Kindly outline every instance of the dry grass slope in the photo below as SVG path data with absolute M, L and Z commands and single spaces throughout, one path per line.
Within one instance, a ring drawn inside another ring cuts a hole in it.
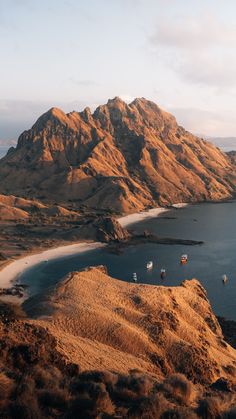
M 0 417 L 4 419 L 42 419 L 46 418 L 77 419 L 106 419 L 111 418 L 140 419 L 194 419 L 198 418 L 207 419 L 229 419 L 235 417 L 235 405 L 236 401 L 235 388 L 227 391 L 215 390 L 211 387 L 192 383 L 182 374 L 177 373 L 168 375 L 163 379 L 158 379 L 151 374 L 147 374 L 137 370 L 131 370 L 127 373 L 117 373 L 104 370 L 80 371 L 79 365 L 71 363 L 58 351 L 56 339 L 44 328 L 30 322 L 19 308 L 0 303 Z
M 105 268 L 89 268 L 77 273 L 72 273 L 47 296 L 39 300 L 34 298 L 26 303 L 26 310 L 37 319 L 32 322 L 47 327 L 56 338 L 58 343 L 58 350 L 68 358 L 70 362 L 79 363 L 82 370 L 103 369 L 126 373 L 132 368 L 147 372 L 159 377 L 176 372 L 181 372 L 194 382 L 211 383 L 219 378 L 224 377 L 234 383 L 236 379 L 236 351 L 223 340 L 221 329 L 208 301 L 205 291 L 197 280 L 185 281 L 180 287 L 166 287 L 127 283 L 111 278 L 105 272 Z

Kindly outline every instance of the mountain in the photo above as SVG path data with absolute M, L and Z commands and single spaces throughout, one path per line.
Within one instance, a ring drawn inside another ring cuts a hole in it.
M 31 129 L 21 134 L 16 148 L 11 148 L 6 157 L 0 160 L 0 192 L 48 200 L 52 199 L 59 203 L 71 200 L 91 208 L 109 209 L 120 213 L 140 210 L 151 206 L 164 205 L 179 202 L 213 200 L 218 200 L 230 197 L 234 193 L 236 181 L 236 169 L 231 159 L 212 144 L 194 136 L 178 125 L 174 117 L 160 109 L 156 104 L 143 98 L 135 100 L 128 105 L 117 97 L 100 106 L 92 113 L 88 107 L 82 112 L 73 112 L 66 114 L 60 109 L 52 108 L 38 119 Z

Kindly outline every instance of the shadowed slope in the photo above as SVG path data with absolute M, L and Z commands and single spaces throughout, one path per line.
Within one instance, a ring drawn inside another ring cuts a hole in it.
M 82 112 L 73 112 L 66 114 L 57 108 L 53 108 L 40 117 L 30 130 L 24 132 L 19 138 L 16 149 L 11 149 L 6 157 L 0 161 L 0 192 L 7 193 L 24 194 L 46 199 L 52 198 L 59 202 L 71 199 L 90 207 L 109 209 L 119 212 L 130 212 L 159 204 L 167 204 L 177 202 L 203 200 L 217 200 L 230 197 L 235 189 L 235 169 L 234 162 L 217 148 L 187 132 L 177 124 L 175 118 L 162 110 L 154 103 L 143 98 L 134 100 L 129 106 L 118 97 L 98 107 L 92 115 L 88 107 Z
M 45 205 L 36 200 L 32 200 L 20 198 L 12 195 L 0 195 L 0 221 L 9 221 L 26 220 L 30 218 L 30 216 L 37 214 L 39 216 L 43 216 L 47 217 L 54 216 L 67 217 L 79 215 L 76 213 L 60 206 L 54 205 Z

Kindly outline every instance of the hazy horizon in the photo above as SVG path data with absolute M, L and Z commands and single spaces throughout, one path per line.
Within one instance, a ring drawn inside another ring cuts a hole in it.
M 23 130 L 28 129 L 40 115 L 52 106 L 60 107 L 66 112 L 73 110 L 81 110 L 87 106 L 94 108 L 100 104 L 106 103 L 108 99 L 118 96 L 129 102 L 136 97 L 144 97 L 155 102 L 162 108 L 174 114 L 178 122 L 193 133 L 200 132 L 205 136 L 218 137 L 236 137 L 234 112 L 236 101 L 236 79 L 235 75 L 236 63 L 236 27 L 234 20 L 236 5 L 233 0 L 229 0 L 226 8 L 222 0 L 191 1 L 161 0 L 102 0 L 98 1 L 70 0 L 14 0 L 0 1 L 0 23 L 2 62 L 0 84 L 1 91 L 0 108 L 0 140 L 16 140 Z
M 208 136 L 203 133 L 199 132 L 191 132 L 195 135 L 199 137 L 207 140 L 214 143 L 214 144 L 225 152 L 233 150 L 236 150 L 236 137 L 228 136 Z M 33 120 L 34 112 L 31 118 L 32 120 L 27 122 L 29 122 L 28 126 L 23 126 L 22 122 L 22 128 L 18 135 L 14 138 L 2 139 L 0 137 L 0 158 L 2 158 L 6 153 L 8 149 L 12 146 L 16 146 L 19 135 L 25 130 L 29 130 L 34 123 L 35 123 L 37 118 L 43 113 L 51 108 L 47 108 L 46 110 L 42 110 L 40 114 L 35 116 Z M 66 113 L 76 109 L 72 108 L 67 110 L 63 109 Z M 14 128 L 19 130 L 19 126 L 16 125 Z M 76 110 L 79 112 L 83 110 L 84 108 Z M 94 111 L 96 107 L 92 107 L 91 110 Z M 178 124 L 181 122 L 177 120 Z M 125 101 L 128 103 L 130 101 Z

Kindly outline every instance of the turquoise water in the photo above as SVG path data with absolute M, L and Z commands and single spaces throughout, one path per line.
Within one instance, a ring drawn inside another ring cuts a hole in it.
M 25 272 L 21 277 L 21 281 L 30 285 L 30 291 L 31 295 L 44 291 L 47 287 L 55 284 L 63 278 L 68 272 L 77 270 L 92 265 L 106 265 L 111 276 L 127 281 L 132 281 L 132 273 L 136 272 L 140 283 L 168 285 L 172 286 L 180 284 L 182 280 L 194 278 L 199 279 L 208 292 L 208 296 L 217 315 L 221 315 L 227 318 L 236 320 L 236 224 L 235 220 L 236 212 L 236 201 L 229 203 L 211 204 L 211 203 L 195 205 L 177 210 L 172 210 L 163 214 L 160 218 L 150 219 L 133 225 L 129 227 L 139 232 L 148 230 L 160 236 L 191 239 L 205 241 L 202 246 L 163 245 L 149 244 L 128 247 L 121 256 L 109 254 L 105 249 L 97 249 L 77 256 L 69 257 L 59 260 L 41 264 Z M 187 265 L 181 267 L 179 260 L 182 253 L 188 253 L 189 261 Z M 154 264 L 153 270 L 147 273 L 146 266 L 147 260 L 152 260 Z M 167 274 L 165 281 L 160 279 L 160 268 L 166 268 Z M 229 277 L 229 281 L 224 285 L 221 278 L 224 273 Z

